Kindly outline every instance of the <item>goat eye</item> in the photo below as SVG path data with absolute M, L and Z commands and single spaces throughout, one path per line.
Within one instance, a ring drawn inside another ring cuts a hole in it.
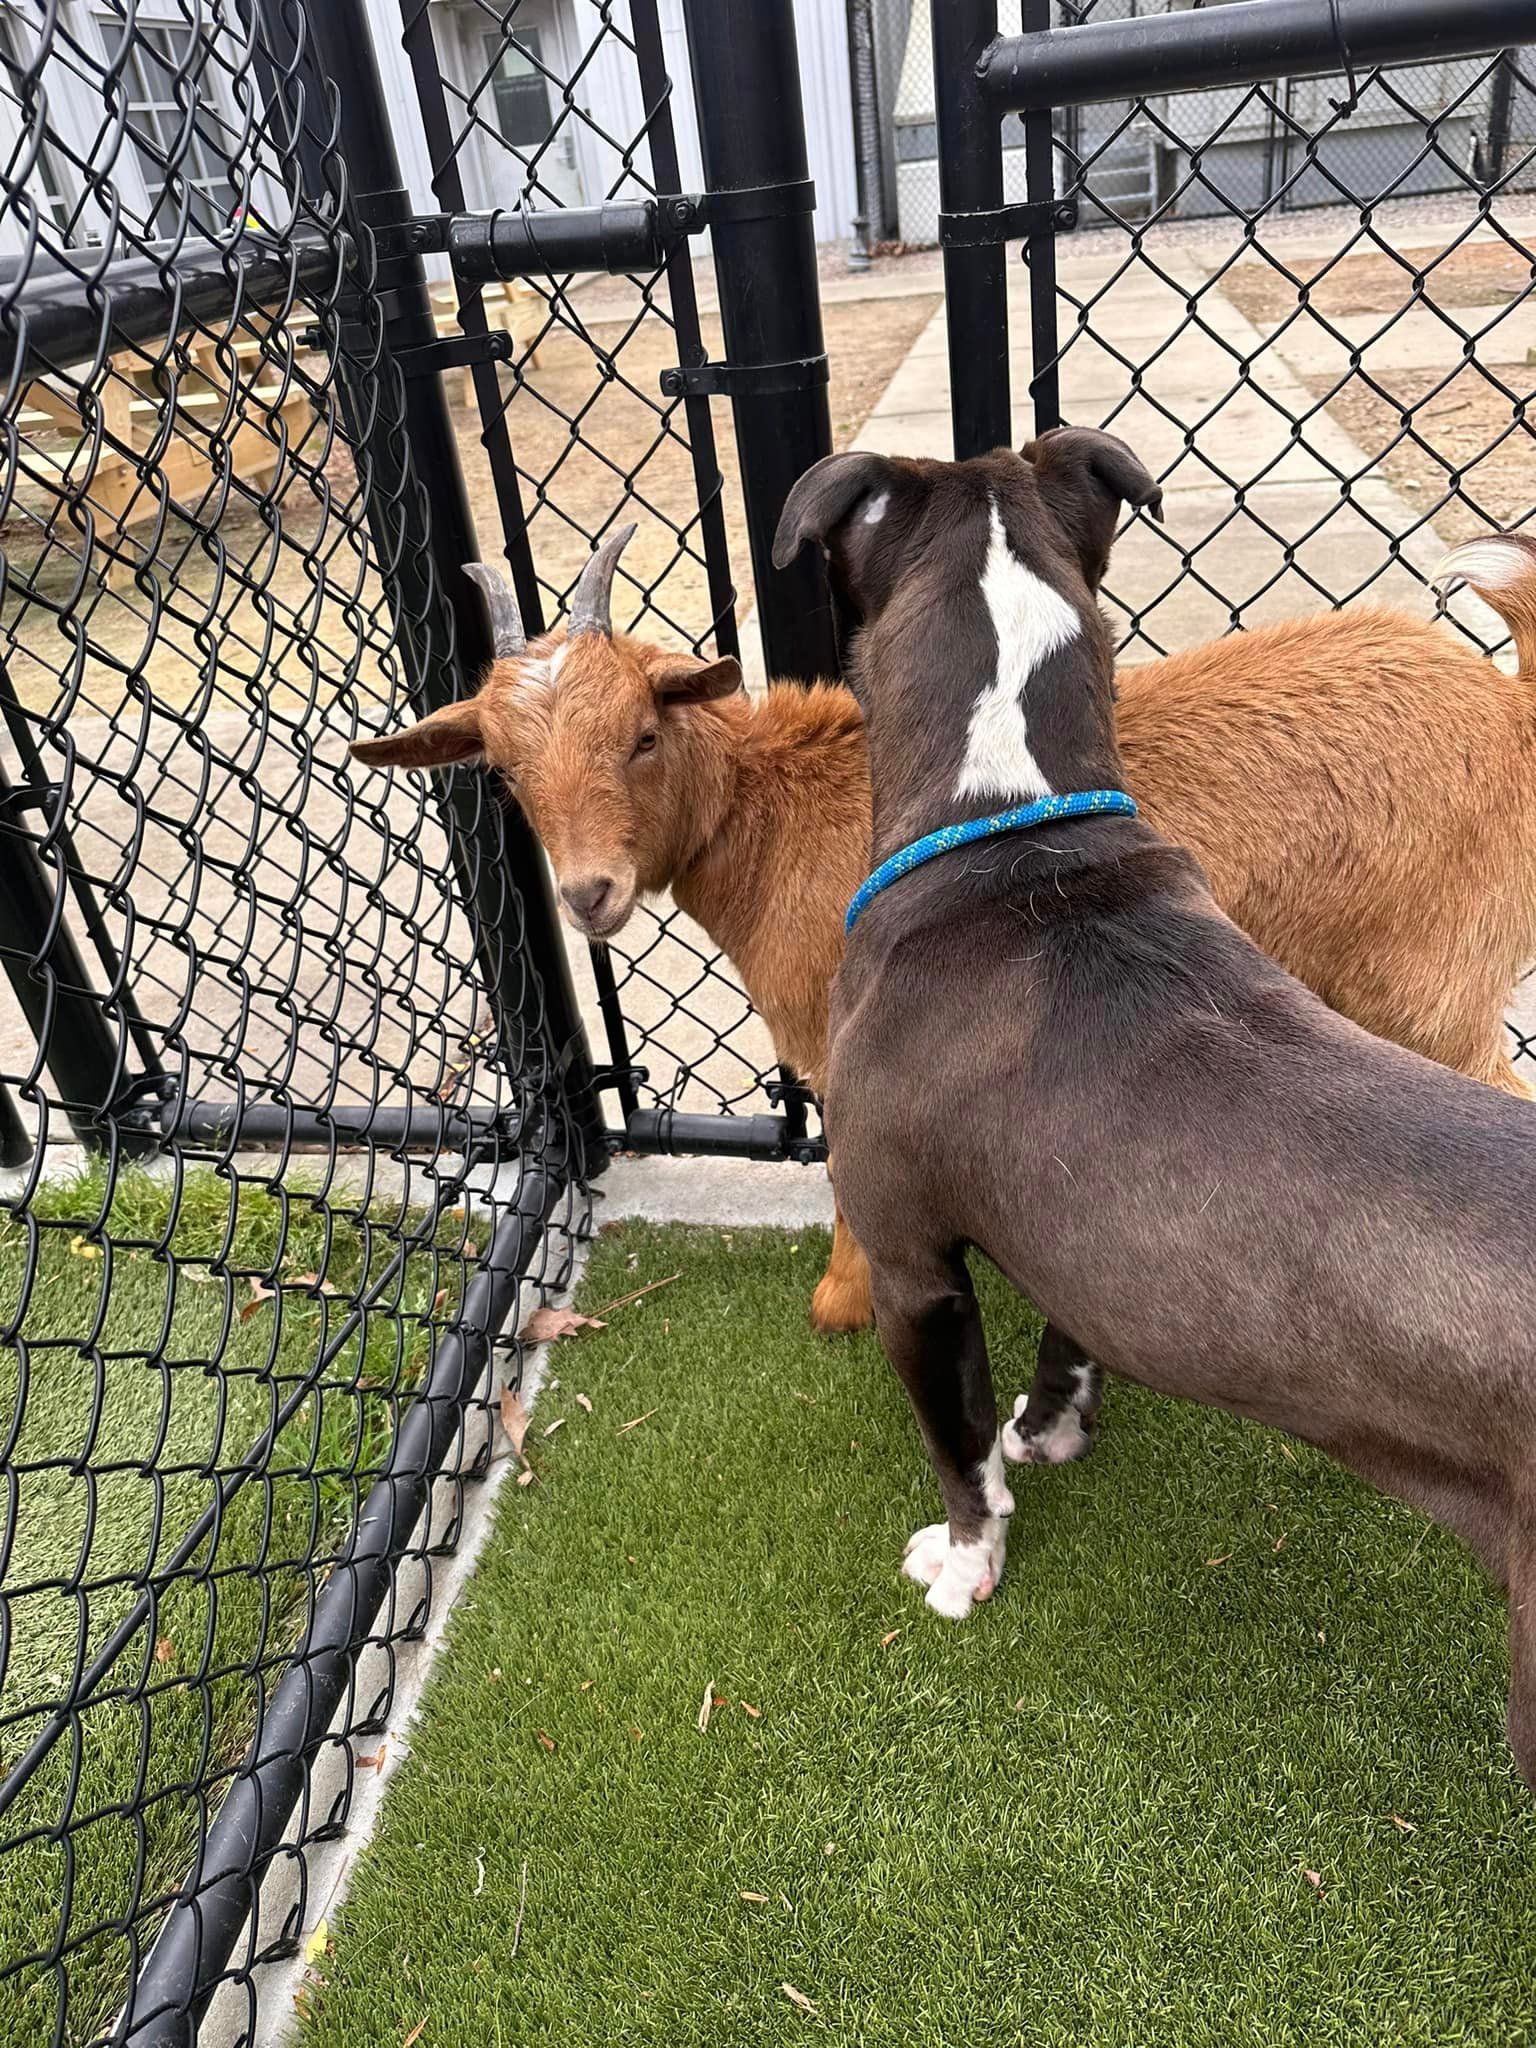
M 653 752 L 658 742 L 658 734 L 653 730 L 641 733 L 635 745 L 634 752 L 637 755 Z

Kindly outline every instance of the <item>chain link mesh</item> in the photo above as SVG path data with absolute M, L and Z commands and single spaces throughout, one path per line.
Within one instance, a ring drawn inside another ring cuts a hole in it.
M 1448 546 L 1481 532 L 1529 525 L 1536 467 L 1530 407 L 1536 394 L 1536 264 L 1530 249 L 1536 190 L 1536 56 L 1529 48 L 1481 58 L 1114 103 L 1055 117 L 1055 189 L 1076 204 L 1080 231 L 1057 238 L 1055 281 L 1034 284 L 1054 305 L 1057 375 L 1062 418 L 1111 428 L 1137 449 L 1166 487 L 1167 526 L 1137 520 L 1118 542 L 1104 599 L 1131 660 L 1281 616 L 1373 600 L 1422 608 L 1425 585 Z M 1499 659 L 1513 658 L 1501 624 L 1474 599 L 1451 604 L 1450 622 Z M 1144 184 L 1119 175 L 1129 137 L 1148 145 L 1156 166 Z M 1527 1056 L 1535 1015 L 1523 990 L 1510 1024 L 1516 1056 Z M 1123 0 L 1089 3 L 1070 19 L 1123 15 Z
M 348 767 L 349 739 L 403 722 L 457 657 L 442 589 L 404 567 L 429 557 L 432 511 L 405 439 L 406 395 L 353 204 L 334 93 L 316 89 L 301 11 L 192 0 L 185 8 L 8 7 L 0 18 L 0 477 L 0 959 L 1 1421 L 5 1448 L 0 1554 L 0 2039 L 18 2043 L 102 2040 L 327 1586 L 412 1403 L 445 1415 L 444 1374 L 467 1351 L 479 1364 L 477 1391 L 452 1407 L 448 1474 L 415 1528 L 330 1736 L 308 1751 L 291 1863 L 344 1817 L 361 1746 L 387 1721 L 400 1651 L 426 1627 L 435 1579 L 493 1456 L 494 1381 L 518 1375 L 514 1343 L 488 1368 L 482 1272 L 505 1313 L 518 1289 L 504 1252 L 541 1173 L 555 1208 L 520 1293 L 561 1285 L 584 1214 L 528 949 L 528 916 L 494 794 L 450 834 L 437 789 Z M 259 1918 L 229 1973 L 248 1998 L 252 1960 L 292 1944 L 287 1910 Z

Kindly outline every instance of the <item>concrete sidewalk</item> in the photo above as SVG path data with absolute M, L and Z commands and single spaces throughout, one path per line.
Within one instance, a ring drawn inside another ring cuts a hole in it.
M 1318 320 L 1295 321 L 1281 333 L 1255 327 L 1213 281 L 1230 253 L 1212 245 L 1171 250 L 1152 263 L 1131 261 L 1118 239 L 1113 249 L 1058 247 L 1058 317 L 1065 339 L 1060 375 L 1063 416 L 1075 423 L 1106 426 L 1126 440 L 1164 483 L 1164 524 L 1138 518 L 1118 542 L 1105 599 L 1131 661 L 1278 617 L 1325 610 L 1363 595 L 1428 616 L 1434 606 L 1422 583 L 1392 556 L 1428 573 L 1445 551 L 1441 538 L 1419 509 L 1380 474 L 1303 381 L 1333 382 L 1349 370 L 1348 349 Z M 1536 313 L 1491 305 L 1443 314 L 1422 307 L 1396 322 L 1377 314 L 1347 316 L 1328 325 L 1361 350 L 1370 372 L 1454 366 L 1496 316 L 1500 360 L 1536 341 Z M 891 381 L 856 444 L 893 453 L 947 457 L 951 452 L 946 314 L 941 307 Z M 1010 264 L 1009 303 L 1015 446 L 1031 433 L 1028 274 L 1017 260 Z M 1452 610 L 1475 630 L 1495 625 L 1478 601 L 1464 598 Z M 1067 339 L 1071 300 L 1080 307 L 1078 331 Z

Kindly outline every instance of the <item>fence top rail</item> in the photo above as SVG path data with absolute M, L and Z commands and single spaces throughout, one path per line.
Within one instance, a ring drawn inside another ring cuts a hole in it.
M 1229 4 L 1122 20 L 1098 20 L 993 41 L 976 65 L 982 91 L 999 113 L 1039 111 L 1211 87 L 1242 87 L 1280 76 L 1299 77 L 1488 53 L 1536 39 L 1536 15 L 1529 0 L 1413 0 L 1229 0 Z

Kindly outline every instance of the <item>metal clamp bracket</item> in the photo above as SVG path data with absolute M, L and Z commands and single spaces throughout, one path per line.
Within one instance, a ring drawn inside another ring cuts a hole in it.
M 398 351 L 395 357 L 402 376 L 408 378 L 436 374 L 457 368 L 471 368 L 482 363 L 496 363 L 510 361 L 516 350 L 516 338 L 509 330 L 497 328 L 481 334 L 460 334 L 441 337 L 431 342 Z
M 668 398 L 770 396 L 816 388 L 829 381 L 828 357 L 823 353 L 808 358 L 768 364 L 707 363 L 669 368 L 662 372 L 659 381 L 662 394 Z
M 664 229 L 671 234 L 689 235 L 708 227 L 764 219 L 775 219 L 814 212 L 816 203 L 814 179 L 808 178 L 789 182 L 731 189 L 708 193 L 661 196 L 656 202 Z
M 1045 232 L 1075 228 L 1079 216 L 1074 199 L 1054 199 L 1046 202 L 1026 201 L 974 212 L 939 213 L 938 220 L 940 246 L 946 249 L 998 245 L 1014 239 L 1031 239 Z

